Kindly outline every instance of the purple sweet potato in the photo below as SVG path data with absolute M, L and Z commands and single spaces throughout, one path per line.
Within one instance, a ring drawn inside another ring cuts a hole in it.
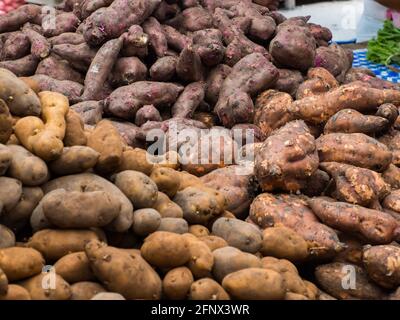
M 186 47 L 192 42 L 190 38 L 180 32 L 171 26 L 163 25 L 163 29 L 165 33 L 167 40 L 168 46 L 169 46 L 173 49 L 177 50 L 179 52 L 183 50 Z
M 70 106 L 70 109 L 73 110 L 79 114 L 84 124 L 93 125 L 97 124 L 101 119 L 102 121 L 103 108 L 102 103 L 98 101 L 85 101 Z
M 201 59 L 195 47 L 191 45 L 186 46 L 181 52 L 177 61 L 176 68 L 176 72 L 179 78 L 186 82 L 203 81 L 205 71 L 201 61 Z
M 99 96 L 107 79 L 113 68 L 115 62 L 122 47 L 123 41 L 122 37 L 117 39 L 109 40 L 98 50 L 90 65 L 89 70 L 87 71 L 84 83 L 85 85 L 84 91 L 82 95 L 82 100 L 100 100 Z
M 118 37 L 128 30 L 131 25 L 140 24 L 145 21 L 159 4 L 162 0 L 114 0 L 110 6 L 101 8 L 92 13 L 83 23 L 83 34 L 87 43 L 91 45 L 99 45 L 110 39 Z
M 53 46 L 63 44 L 70 44 L 75 45 L 80 44 L 85 42 L 83 35 L 79 33 L 71 32 L 66 32 L 56 36 L 52 37 L 47 40 L 53 45 Z
M 164 57 L 168 48 L 167 39 L 164 30 L 156 18 L 152 17 L 149 17 L 143 24 L 143 29 L 145 33 L 149 36 L 149 40 L 150 46 L 151 46 L 158 57 Z
M 172 117 L 185 118 L 191 118 L 196 109 L 204 98 L 205 92 L 205 82 L 193 82 L 185 87 L 184 91 L 180 95 L 175 103 L 172 107 L 171 111 Z
M 233 67 L 231 72 L 224 81 L 220 93 L 219 98 L 214 110 L 225 127 L 231 127 L 237 123 L 247 123 L 251 122 L 254 114 L 254 106 L 251 97 L 263 90 L 273 86 L 278 78 L 279 74 L 278 70 L 260 53 L 253 53 L 243 58 Z
M 7 69 L 12 72 L 19 77 L 28 76 L 30 76 L 34 74 L 36 69 L 39 62 L 38 58 L 31 54 L 26 56 L 19 59 L 2 61 L 0 63 L 0 68 L 3 68 Z
M 174 18 L 177 14 L 181 12 L 181 10 L 178 4 L 171 1 L 162 0 L 158 7 L 154 10 L 153 15 L 157 20 L 163 23 L 168 20 Z
M 96 50 L 90 47 L 84 42 L 80 44 L 69 44 L 69 43 L 54 45 L 52 49 L 53 52 L 62 58 L 66 60 L 75 68 L 80 71 L 85 72 L 87 71 L 90 65 L 96 54 Z
M 127 57 L 134 56 L 141 58 L 147 57 L 148 53 L 149 36 L 144 32 L 142 27 L 138 25 L 131 25 L 127 32 L 123 34 L 124 43 L 122 50 L 122 55 Z
M 112 0 L 83 0 L 82 4 L 80 5 L 79 12 L 81 19 L 85 19 L 98 9 L 103 7 L 107 7 L 114 1 Z
M 188 8 L 182 11 L 182 12 L 172 19 L 165 22 L 170 25 L 183 31 L 187 31 L 192 32 L 209 28 L 213 27 L 213 20 L 212 16 L 209 11 L 200 6 Z
M 221 62 L 224 56 L 225 50 L 222 40 L 222 33 L 217 29 L 205 29 L 197 31 L 193 34 L 193 44 L 194 44 L 203 64 L 209 67 L 217 65 Z
M 42 7 L 37 5 L 32 4 L 28 4 L 20 7 L 5 14 L 0 15 L 0 33 L 8 31 L 14 31 L 19 29 L 25 23 L 30 21 L 42 11 Z
M 122 57 L 117 60 L 114 66 L 112 73 L 111 83 L 116 87 L 126 85 L 128 85 L 137 81 L 141 81 L 146 79 L 147 73 L 147 69 L 146 65 L 141 62 L 137 57 Z
M 27 26 L 23 28 L 23 32 L 25 33 L 29 40 L 31 44 L 31 54 L 38 58 L 39 59 L 43 59 L 47 57 L 50 53 L 51 49 L 51 45 L 44 36 L 37 32 L 33 29 L 28 26 Z
M 145 105 L 153 104 L 157 107 L 172 105 L 184 88 L 180 85 L 171 83 L 144 81 L 139 81 L 129 85 L 121 87 L 112 92 L 112 93 L 105 101 L 105 111 L 115 116 L 125 119 L 134 119 L 135 116 L 138 109 Z
M 133 123 L 122 121 L 109 119 L 112 124 L 117 130 L 121 136 L 129 146 L 142 148 L 144 147 L 142 143 L 143 141 L 143 133 L 141 129 Z
M 304 81 L 304 78 L 300 71 L 295 70 L 285 69 L 279 69 L 279 77 L 273 89 L 290 94 L 293 98 L 296 94 L 297 90 L 302 82 Z
M 35 74 L 43 74 L 58 80 L 68 80 L 77 82 L 83 84 L 83 76 L 77 71 L 70 67 L 70 66 L 66 60 L 61 60 L 56 57 L 57 56 L 52 55 L 42 60 L 39 64 L 36 70 Z
M 160 114 L 158 110 L 152 105 L 145 105 L 137 111 L 135 118 L 135 124 L 140 127 L 141 126 L 148 121 L 162 121 L 161 115 Z
M 220 64 L 214 68 L 210 71 L 206 80 L 206 91 L 205 96 L 206 100 L 214 105 L 217 103 L 219 96 L 220 91 L 224 81 L 232 70 L 229 66 L 222 64 Z
M 175 75 L 176 73 L 176 67 L 178 59 L 177 57 L 173 56 L 164 56 L 164 57 L 157 59 L 155 63 L 151 66 L 149 71 L 150 77 L 153 81 L 168 81 L 172 79 Z
M 1 53 L 1 60 L 13 60 L 21 58 L 29 54 L 30 50 L 30 42 L 28 38 L 24 33 L 20 31 L 16 31 L 9 34 L 3 45 L 3 49 Z
M 52 37 L 60 35 L 66 32 L 74 32 L 77 28 L 80 22 L 78 18 L 74 13 L 70 12 L 64 12 L 56 15 L 55 17 L 51 15 L 46 15 L 42 22 L 43 32 L 44 36 L 48 37 Z

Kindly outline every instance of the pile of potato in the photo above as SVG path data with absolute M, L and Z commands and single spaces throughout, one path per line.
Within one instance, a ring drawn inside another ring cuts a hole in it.
M 191 299 L 195 300 L 260 299 L 293 300 L 360 299 L 400 299 L 400 91 L 397 85 L 376 78 L 368 70 L 351 68 L 352 54 L 335 44 L 327 45 L 331 38 L 329 30 L 308 22 L 308 17 L 286 19 L 276 11 L 269 11 L 260 0 L 164 0 L 66 0 L 54 13 L 56 28 L 49 28 L 48 14 L 40 6 L 26 5 L 0 18 L 0 299 L 73 299 Z M 158 155 L 151 155 L 145 150 L 155 141 L 146 139 L 151 129 L 159 129 L 174 142 Z M 173 136 L 173 129 L 182 132 L 188 128 L 199 135 L 194 142 Z M 251 139 L 235 136 L 238 131 L 251 133 Z M 206 143 L 211 140 L 222 143 L 210 148 Z M 241 157 L 254 153 L 254 160 Z M 233 154 L 229 161 L 223 156 Z

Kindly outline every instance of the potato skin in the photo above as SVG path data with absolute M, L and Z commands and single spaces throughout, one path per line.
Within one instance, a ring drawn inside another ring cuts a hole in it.
M 151 208 L 144 208 L 146 209 L 141 209 L 134 211 L 133 216 L 133 230 L 136 235 L 142 236 L 146 236 L 156 231 L 159 227 L 161 223 L 161 216 L 158 211 Z
M 73 174 L 80 173 L 93 168 L 96 164 L 100 155 L 98 152 L 91 148 L 86 146 L 81 146 L 77 145 L 77 146 L 68 147 L 64 147 L 62 153 L 59 158 L 49 163 L 49 167 L 52 172 L 58 175 L 68 175 Z
M 0 249 L 0 267 L 6 275 L 10 282 L 19 280 L 33 276 L 41 272 L 44 265 L 44 261 L 42 255 L 38 251 L 31 248 L 15 247 L 8 248 Z
M 189 228 L 188 232 L 192 234 L 197 237 L 202 237 L 211 235 L 210 234 L 210 232 L 208 228 L 204 226 L 200 225 L 190 225 Z
M 268 228 L 264 229 L 260 251 L 264 256 L 271 256 L 282 259 L 282 258 L 297 262 L 305 260 L 309 256 L 307 242 L 297 233 L 292 229 L 282 226 L 275 226 L 277 227 Z
M 4 177 L 0 177 L 0 202 L 3 206 L 3 210 L 8 211 L 12 210 L 17 204 L 21 197 L 22 193 L 22 185 L 20 181 L 12 178 Z
M 189 299 L 192 300 L 231 300 L 228 294 L 225 290 L 219 283 L 214 280 L 210 278 L 203 278 L 193 282 L 190 288 Z
M 388 148 L 383 144 L 372 138 L 360 133 L 345 134 L 343 133 L 333 133 L 319 137 L 316 141 L 319 156 L 321 162 L 339 162 L 373 170 L 378 172 L 383 171 L 388 167 L 392 160 L 392 154 Z
M 400 286 L 400 247 L 392 245 L 382 245 L 378 246 L 368 246 L 364 249 L 363 254 L 363 265 L 367 272 L 369 277 L 375 282 L 381 286 L 385 288 L 393 289 Z
M 228 244 L 223 238 L 216 236 L 212 235 L 208 235 L 206 236 L 202 236 L 198 238 L 202 241 L 213 251 L 220 248 L 227 247 L 228 245 Z
M 57 274 L 58 274 L 66 281 L 71 284 L 78 282 L 85 281 L 89 281 L 95 279 L 92 270 L 91 272 L 89 261 L 85 253 L 86 252 L 74 252 L 66 255 L 57 261 L 54 265 Z
M 173 300 L 184 300 L 189 293 L 191 286 L 194 281 L 193 276 L 190 270 L 186 267 L 176 267 L 178 268 L 171 269 L 165 276 L 163 280 L 163 293 L 168 299 Z
M 60 189 L 47 194 L 41 203 L 44 215 L 54 226 L 65 229 L 72 228 L 82 229 L 94 227 L 104 227 L 113 221 L 120 214 L 121 204 L 119 199 L 104 191 L 91 191 L 87 192 L 67 191 Z
M 66 129 L 64 139 L 63 141 L 65 146 L 76 146 L 83 145 L 83 146 L 87 144 L 87 138 L 84 132 L 84 123 L 80 116 L 76 111 L 69 109 L 69 110 L 66 116 Z
M 8 291 L 5 295 L 1 295 L 0 293 L 0 300 L 31 300 L 30 294 L 29 293 L 26 289 L 19 285 L 14 284 L 10 284 L 8 287 Z
M 123 152 L 121 162 L 118 171 L 132 170 L 141 172 L 149 176 L 152 171 L 154 166 L 153 163 L 149 162 L 147 157 L 149 156 L 145 150 L 138 148 L 128 149 Z
M 146 238 L 141 248 L 141 254 L 144 259 L 151 264 L 161 268 L 169 268 L 182 266 L 188 262 L 190 258 L 189 245 L 185 238 L 181 235 L 169 232 L 161 231 L 156 231 Z
M 254 253 L 258 252 L 261 246 L 262 240 L 262 234 L 258 227 L 252 224 L 237 219 L 223 218 L 219 218 L 213 223 L 212 230 L 212 234 L 220 237 L 227 241 L 230 246 L 235 247 L 245 252 Z
M 69 253 L 83 251 L 86 244 L 91 240 L 101 240 L 99 235 L 95 231 L 89 230 L 66 230 L 44 229 L 36 232 L 28 242 L 26 246 L 33 248 L 42 253 L 46 261 L 55 261 Z
M 187 266 L 191 271 L 193 275 L 196 279 L 211 276 L 211 272 L 214 264 L 214 257 L 211 251 L 207 245 L 198 238 L 190 234 L 186 233 L 182 237 L 187 241 L 190 258 L 187 264 Z
M 156 184 L 159 191 L 163 192 L 169 196 L 170 198 L 175 196 L 179 189 L 180 185 L 180 179 L 176 177 L 178 175 L 176 171 L 170 168 L 164 167 L 157 167 L 152 170 L 150 177 Z
M 162 218 L 161 221 L 160 225 L 157 230 L 160 231 L 166 231 L 181 234 L 187 233 L 189 230 L 188 223 L 182 218 L 174 218 L 168 217 L 166 218 Z
M 260 259 L 256 256 L 252 254 L 243 252 L 236 248 L 227 246 L 214 250 L 213 253 L 214 258 L 213 273 L 214 279 L 221 283 L 225 276 L 231 273 L 242 269 L 249 268 L 261 268 L 261 263 Z
M 157 192 L 157 201 L 154 203 L 153 208 L 157 210 L 163 218 L 169 217 L 174 218 L 182 218 L 183 216 L 183 211 L 181 207 L 177 204 L 171 200 L 169 198 L 167 195 L 161 192 Z
M 223 279 L 222 284 L 223 287 L 232 298 L 244 300 L 280 300 L 284 298 L 285 294 L 285 287 L 283 277 L 277 272 L 272 270 L 259 268 L 247 268 L 229 274 Z
M 382 299 L 385 294 L 378 286 L 371 282 L 369 280 L 365 271 L 358 266 L 347 263 L 331 263 L 329 264 L 321 265 L 316 268 L 315 273 L 316 278 L 321 288 L 329 294 L 338 299 L 344 300 L 351 299 Z M 355 280 L 355 288 L 350 287 L 351 283 L 347 279 L 351 276 L 353 276 Z M 347 284 L 349 284 L 349 289 L 343 289 L 343 280 Z
M 265 191 L 270 191 L 277 189 L 288 191 L 297 191 L 304 185 L 304 181 L 312 175 L 317 170 L 319 161 L 314 137 L 311 134 L 306 124 L 302 121 L 292 121 L 281 128 L 277 130 L 265 140 L 255 159 L 255 174 L 260 184 L 261 188 Z
M 85 281 L 81 281 L 75 283 L 70 286 L 71 292 L 71 296 L 70 300 L 90 300 L 97 294 L 102 292 L 106 292 L 106 290 L 103 286 L 96 282 Z
M 98 279 L 105 285 L 108 290 L 122 294 L 127 299 L 161 299 L 162 283 L 158 275 L 155 271 L 140 255 L 126 252 L 117 248 L 107 246 L 99 241 L 91 241 L 86 246 L 85 250 L 90 262 L 91 268 Z
M 40 158 L 34 155 L 29 151 L 23 147 L 18 145 L 8 145 L 9 150 L 13 153 L 13 155 L 10 166 L 8 172 L 10 176 L 19 180 L 26 186 L 38 186 L 46 182 L 49 178 L 49 174 L 47 166 L 45 162 Z
M 20 285 L 26 289 L 29 293 L 32 300 L 69 300 L 71 296 L 71 290 L 69 285 L 62 277 L 57 274 L 51 275 L 47 273 L 42 273 L 21 282 L 20 281 Z M 51 289 L 43 288 L 43 283 L 46 283 L 44 277 L 55 276 L 55 289 Z

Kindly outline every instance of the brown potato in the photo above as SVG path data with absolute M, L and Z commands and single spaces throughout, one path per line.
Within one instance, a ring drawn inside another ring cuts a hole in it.
M 280 300 L 285 298 L 285 285 L 282 276 L 277 272 L 272 270 L 259 268 L 247 268 L 229 274 L 223 279 L 222 284 L 223 287 L 232 298 L 244 300 Z
M 191 225 L 189 228 L 189 232 L 197 237 L 202 237 L 211 235 L 210 234 L 210 232 L 208 228 L 204 226 L 200 225 Z
M 196 237 L 191 234 L 187 233 L 182 236 L 188 244 L 190 258 L 186 266 L 191 270 L 191 272 L 196 279 L 206 277 L 210 277 L 214 263 L 214 257 L 212 252 L 210 248 L 206 244 Z
M 65 119 L 66 121 L 66 127 L 64 139 L 63 141 L 65 146 L 69 147 L 74 146 L 85 146 L 87 143 L 87 138 L 84 132 L 84 125 L 83 121 L 78 113 L 72 109 L 69 109 Z
M 19 280 L 27 278 L 35 275 L 41 272 L 44 265 L 44 261 L 42 255 L 38 251 L 31 248 L 15 247 L 0 249 L 0 267 L 6 275 L 10 282 Z
M 141 254 L 145 260 L 151 264 L 161 268 L 169 268 L 182 266 L 188 262 L 190 258 L 189 244 L 183 236 L 175 233 L 160 231 L 156 231 L 146 238 L 141 248 Z
M 8 288 L 8 280 L 6 275 L 0 267 L 0 296 L 7 294 Z
M 165 276 L 163 280 L 163 292 L 166 297 L 171 300 L 184 300 L 188 295 L 192 284 L 194 280 L 191 271 L 186 267 L 179 267 L 170 270 Z
M 8 147 L 2 144 L 0 144 L 0 176 L 4 175 L 8 169 L 11 163 L 13 155 L 12 154 L 12 153 Z
M 168 217 L 166 218 L 162 218 L 159 226 L 157 230 L 158 231 L 164 231 L 176 233 L 181 234 L 188 233 L 189 229 L 187 221 L 182 218 L 174 218 Z
M 64 147 L 62 153 L 59 158 L 49 163 L 49 167 L 52 172 L 58 175 L 66 175 L 80 173 L 93 168 L 96 164 L 100 155 L 97 151 L 89 147 L 76 145 L 71 147 Z
M 117 171 L 133 170 L 141 172 L 147 175 L 150 175 L 153 169 L 154 165 L 149 160 L 150 155 L 143 149 L 137 148 L 132 149 L 128 149 L 124 151 L 122 155 L 121 162 Z
M 138 254 L 131 252 L 125 252 L 117 248 L 111 247 L 97 241 L 91 241 L 86 246 L 85 251 L 89 259 L 91 268 L 96 276 L 109 291 L 119 293 L 127 299 L 161 299 L 162 284 L 161 280 L 153 268 Z
M 19 285 L 14 284 L 10 284 L 8 287 L 8 290 L 6 294 L 5 295 L 1 295 L 0 293 L 0 300 L 31 300 L 30 294 L 29 293 L 26 289 Z
M 13 119 L 11 115 L 8 107 L 4 100 L 0 99 L 0 143 L 6 143 L 9 139 L 13 132 Z
M 209 278 L 203 278 L 193 282 L 190 288 L 189 299 L 192 300 L 231 300 L 228 294 L 220 284 L 214 280 Z
M 17 204 L 19 201 L 22 195 L 22 183 L 18 180 L 12 178 L 4 177 L 0 177 L 0 202 L 3 206 L 3 210 L 8 211 L 12 210 Z
M 199 237 L 200 240 L 206 243 L 207 246 L 213 251 L 220 248 L 227 247 L 228 245 L 228 243 L 222 238 L 217 236 L 211 235 L 206 235 L 208 236 L 203 236 Z
M 18 283 L 28 291 L 30 295 L 32 300 L 69 300 L 71 296 L 71 290 L 69 285 L 61 276 L 51 271 L 48 273 L 42 273 Z
M 1 224 L 0 225 L 0 249 L 5 248 L 11 247 L 15 246 L 15 236 L 12 230 L 11 230 L 7 227 Z
M 71 284 L 78 282 L 85 281 L 89 281 L 94 279 L 94 275 L 90 268 L 90 264 L 85 252 L 74 252 L 66 255 L 57 261 L 54 266 L 56 273 L 60 275 L 64 280 Z
M 178 173 L 174 170 L 170 168 L 164 167 L 155 167 L 152 171 L 150 177 L 155 183 L 157 186 L 158 190 L 166 194 L 170 197 L 173 197 L 178 192 L 180 185 L 180 181 Z
M 158 211 L 163 218 L 169 217 L 176 218 L 182 218 L 183 216 L 183 211 L 181 207 L 170 199 L 167 195 L 161 192 L 158 192 L 157 199 L 157 200 L 153 206 L 154 209 Z
M 156 209 L 149 208 L 141 209 L 134 211 L 133 230 L 136 235 L 142 236 L 146 236 L 156 231 L 159 227 L 161 223 L 161 216 Z
M 97 294 L 102 292 L 106 292 L 106 290 L 103 286 L 96 282 L 84 281 L 80 281 L 82 282 L 77 282 L 73 284 L 70 286 L 71 292 L 71 300 L 90 300 Z
M 261 246 L 260 251 L 264 256 L 271 256 L 282 259 L 282 258 L 287 259 L 291 261 L 302 261 L 306 259 L 309 255 L 308 251 L 308 247 L 307 243 L 302 236 L 301 236 L 292 229 L 282 226 L 267 228 L 263 231 L 263 238 Z

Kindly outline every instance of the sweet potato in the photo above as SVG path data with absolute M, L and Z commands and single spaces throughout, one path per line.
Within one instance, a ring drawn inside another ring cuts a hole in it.
M 74 146 L 70 147 L 64 147 L 62 153 L 59 158 L 49 163 L 49 167 L 52 172 L 58 175 L 66 175 L 80 173 L 92 168 L 95 166 L 100 155 L 98 152 L 91 148 L 86 146 Z
M 120 1 L 115 1 L 108 7 L 101 8 L 92 13 L 83 23 L 83 34 L 87 43 L 94 46 L 99 45 L 110 39 L 117 38 L 132 25 L 136 24 L 140 24 L 147 19 L 162 0 L 136 0 L 132 2 L 127 2 L 124 0 L 118 0 Z M 118 20 L 118 25 L 114 23 Z
M 29 54 L 30 50 L 30 43 L 28 37 L 24 33 L 20 31 L 16 31 L 11 33 L 4 42 L 4 44 L 1 55 L 2 60 L 13 60 L 21 58 Z
M 399 190 L 394 190 L 386 196 L 383 200 L 382 203 L 382 207 L 385 209 L 383 210 L 387 212 L 390 214 L 399 221 L 400 221 L 400 197 L 399 199 L 400 194 Z
M 85 252 L 74 252 L 66 255 L 57 261 L 54 265 L 57 274 L 58 274 L 66 281 L 71 284 L 78 282 L 85 281 L 89 281 L 94 279 L 94 275 L 90 268 L 90 263 L 87 256 L 86 256 Z
M 40 101 L 42 105 L 43 121 L 41 119 L 33 117 L 26 117 L 19 120 L 15 126 L 15 133 L 21 143 L 30 151 L 46 161 L 53 160 L 61 155 L 63 147 L 63 137 L 64 139 L 66 125 L 65 118 L 69 108 L 68 99 L 64 96 L 56 92 L 44 91 L 39 94 Z
M 152 105 L 146 105 L 144 106 L 138 110 L 135 116 L 135 123 L 138 127 L 142 125 L 148 121 L 162 121 L 161 115 L 160 114 L 158 110 Z
M 311 210 L 307 207 L 307 203 L 302 199 L 293 195 L 279 195 L 275 196 L 271 194 L 265 193 L 255 198 L 250 208 L 249 220 L 256 224 L 261 228 L 265 228 L 277 226 L 284 226 L 293 230 L 305 239 L 308 245 L 310 255 L 316 257 L 332 256 L 343 249 L 343 246 L 334 230 L 319 222 Z
M 13 247 L 8 248 L 4 248 L 0 249 L 0 267 L 3 271 L 7 277 L 8 281 L 16 281 L 24 279 L 35 275 L 41 272 L 44 265 L 44 261 L 42 255 L 38 251 L 31 248 Z
M 112 78 L 111 83 L 115 86 L 119 86 L 128 85 L 137 81 L 146 80 L 147 73 L 147 69 L 146 65 L 141 62 L 137 57 L 123 57 L 118 59 L 115 63 L 112 74 Z
M 327 225 L 340 231 L 354 233 L 362 237 L 375 244 L 386 244 L 399 238 L 400 227 L 397 220 L 387 213 L 380 211 L 366 208 L 356 205 L 340 202 L 331 201 L 331 199 L 319 198 L 313 198 L 308 201 L 311 208 L 321 221 Z
M 36 95 L 23 81 L 19 79 L 11 72 L 5 69 L 0 69 L 0 80 L 1 84 L 0 89 L 0 98 L 6 102 L 11 113 L 16 116 L 27 116 L 32 115 L 36 116 L 40 115 L 41 111 L 41 105 L 39 99 Z
M 105 101 L 105 110 L 115 116 L 125 119 L 134 119 L 136 112 L 143 106 L 152 104 L 157 107 L 168 106 L 175 102 L 178 95 L 182 92 L 183 88 L 182 86 L 170 83 L 143 81 L 139 81 L 130 85 L 121 87 L 115 90 Z
M 318 169 L 318 156 L 315 141 L 305 123 L 301 121 L 292 121 L 276 131 L 269 137 L 264 142 L 260 150 L 256 155 L 255 164 L 255 174 L 263 190 L 270 191 L 277 189 L 292 191 L 299 190 L 306 179 L 312 175 Z
M 177 267 L 182 266 L 189 261 L 190 258 L 189 245 L 185 238 L 181 235 L 175 233 L 160 231 L 156 231 L 146 238 L 141 248 L 141 254 L 143 258 L 151 264 L 161 268 Z
M 75 68 L 80 71 L 85 72 L 87 71 L 90 65 L 96 54 L 96 50 L 90 47 L 84 41 L 83 43 L 75 44 L 69 43 L 57 44 L 53 46 L 52 51 L 63 59 L 67 61 Z
M 184 91 L 180 95 L 172 107 L 171 110 L 172 117 L 191 118 L 196 109 L 204 98 L 205 94 L 205 82 L 193 82 L 185 87 Z
M 300 71 L 288 69 L 279 69 L 279 77 L 276 83 L 273 88 L 273 89 L 278 91 L 287 93 L 293 97 L 295 96 L 298 89 L 301 84 L 304 80 L 304 78 Z
M 97 296 L 102 293 L 106 293 L 106 289 L 103 286 L 96 282 L 84 281 L 80 281 L 82 282 L 77 282 L 73 284 L 70 286 L 71 292 L 71 296 L 70 300 L 94 300 L 93 298 Z
M 127 121 L 123 121 L 115 119 L 108 119 L 111 123 L 117 130 L 119 134 L 122 138 L 122 144 L 125 145 L 136 148 L 137 147 L 144 147 L 144 140 L 145 142 L 144 134 L 141 128 L 132 123 Z
M 136 56 L 140 58 L 144 58 L 148 55 L 148 51 L 149 37 L 143 30 L 141 26 L 137 25 L 133 25 L 129 27 L 128 31 L 121 36 L 124 38 L 124 42 L 123 47 L 121 52 L 123 56 L 129 57 Z
M 97 124 L 100 120 L 102 120 L 103 111 L 103 107 L 101 103 L 97 101 L 85 101 L 70 106 L 70 109 L 76 111 L 80 116 L 84 123 L 84 124 L 93 125 Z
M 352 62 L 349 57 L 345 49 L 335 43 L 334 43 L 326 47 L 324 46 L 317 48 L 314 63 L 314 67 L 322 67 L 328 70 L 332 75 L 336 77 L 339 82 L 344 82 L 346 73 L 352 67 Z
M 48 39 L 52 46 L 63 44 L 71 44 L 75 45 L 80 44 L 85 42 L 83 35 L 79 33 L 73 32 L 67 32 L 60 34 L 60 35 L 49 38 Z
M 331 263 L 316 267 L 315 274 L 316 278 L 322 289 L 331 295 L 338 299 L 344 300 L 351 299 L 365 299 L 369 300 L 374 299 L 382 299 L 384 292 L 376 285 L 369 280 L 365 271 L 358 266 L 345 263 Z
M 217 65 L 222 61 L 224 57 L 225 49 L 222 40 L 222 33 L 217 29 L 204 29 L 196 31 L 193 35 L 193 44 L 197 47 L 197 51 L 203 64 L 206 66 L 211 67 Z
M 392 130 L 394 129 L 390 130 L 390 131 L 378 138 L 378 141 L 388 147 L 388 148 L 392 153 L 393 157 L 392 160 L 393 164 L 398 165 L 400 165 L 400 133 L 398 133 L 398 130 Z
M 204 68 L 202 64 L 200 56 L 197 51 L 195 47 L 191 44 L 189 44 L 181 51 L 176 64 L 176 72 L 178 77 L 185 82 L 193 82 L 200 81 L 204 80 L 205 72 Z
M 369 169 L 377 171 L 383 171 L 388 167 L 392 160 L 392 153 L 385 145 L 370 137 L 364 134 L 358 133 L 344 134 L 346 133 L 331 133 L 319 137 L 316 141 L 319 157 L 321 162 L 338 162 Z
M 32 55 L 39 59 L 43 59 L 47 57 L 50 53 L 51 49 L 51 45 L 50 44 L 45 37 L 33 29 L 28 26 L 24 26 L 23 31 L 26 35 L 31 43 L 31 47 L 30 51 Z
M 42 22 L 44 36 L 48 37 L 52 37 L 60 35 L 66 32 L 74 32 L 77 28 L 79 24 L 79 20 L 74 13 L 70 12 L 63 12 L 53 17 L 50 15 L 45 16 Z M 54 18 L 54 21 L 50 20 Z
M 168 48 L 167 39 L 163 29 L 161 25 L 157 19 L 153 17 L 149 17 L 143 24 L 143 29 L 145 33 L 149 36 L 149 42 L 155 53 L 158 57 L 162 57 L 165 55 Z
M 136 235 L 142 236 L 146 236 L 156 231 L 159 227 L 161 223 L 161 215 L 155 209 L 149 208 L 135 210 L 133 214 L 133 230 Z
M 100 8 L 109 6 L 112 2 L 112 0 L 84 0 L 79 7 L 79 13 L 82 19 L 84 19 L 88 17 L 92 13 L 98 9 Z
M 37 68 L 35 74 L 43 74 L 55 79 L 60 80 L 67 80 L 74 81 L 79 83 L 83 83 L 83 78 L 81 74 L 69 66 L 68 62 L 65 60 L 61 60 L 57 58 L 53 55 L 46 58 L 39 63 Z
M 173 18 L 167 21 L 167 24 L 171 25 L 184 31 L 188 31 L 192 32 L 209 28 L 213 26 L 213 20 L 211 14 L 201 6 L 197 6 L 195 7 L 187 8 Z
M 169 81 L 175 76 L 176 72 L 177 57 L 173 56 L 165 56 L 156 60 L 154 64 L 150 67 L 149 71 L 150 77 L 153 81 Z
M 356 81 L 360 81 L 365 83 L 369 85 L 373 88 L 380 89 L 389 89 L 398 90 L 400 89 L 399 85 L 389 81 L 376 77 L 376 76 L 372 71 L 372 74 L 370 69 L 365 70 L 362 68 L 352 68 L 347 71 L 347 72 L 345 76 L 345 83 L 350 83 Z
M 26 4 L 4 15 L 1 15 L 0 22 L 0 33 L 7 31 L 12 31 L 17 30 L 25 23 L 30 21 L 40 14 L 41 10 L 40 6 L 32 4 Z
M 38 83 L 40 91 L 52 91 L 55 93 L 59 93 L 67 97 L 70 103 L 73 104 L 78 102 L 82 99 L 80 97 L 83 91 L 83 86 L 79 83 L 74 81 L 66 80 L 58 80 L 42 74 L 37 74 L 30 77 L 30 78 Z
M 53 262 L 70 253 L 84 251 L 86 244 L 91 240 L 101 240 L 100 236 L 95 231 L 89 230 L 67 230 L 45 229 L 35 233 L 29 240 L 26 245 L 30 248 L 22 248 L 26 250 L 31 250 L 35 249 L 42 254 L 46 261 Z
M 278 76 L 278 71 L 265 57 L 258 53 L 248 55 L 244 58 L 233 67 L 231 72 L 224 81 L 220 91 L 219 98 L 214 110 L 218 115 L 222 123 L 227 127 L 231 127 L 237 123 L 250 123 L 254 114 L 254 106 L 251 97 L 261 91 L 273 86 Z
M 332 194 L 335 199 L 367 207 L 371 206 L 376 201 L 383 199 L 390 191 L 389 187 L 378 173 L 371 170 L 357 167 L 350 165 L 333 162 L 324 162 L 320 164 L 320 168 L 329 173 L 329 175 L 335 180 L 335 189 Z
M 165 276 L 163 280 L 163 292 L 166 297 L 171 300 L 181 300 L 186 298 L 189 293 L 191 286 L 194 281 L 193 276 L 190 270 L 186 267 L 179 267 L 170 270 Z
M 39 59 L 34 56 L 35 55 L 30 54 L 15 60 L 11 60 L 1 61 L 0 64 L 0 68 L 2 68 L 6 69 L 10 71 L 14 74 L 19 77 L 28 76 L 30 76 L 34 74 L 39 62 Z

